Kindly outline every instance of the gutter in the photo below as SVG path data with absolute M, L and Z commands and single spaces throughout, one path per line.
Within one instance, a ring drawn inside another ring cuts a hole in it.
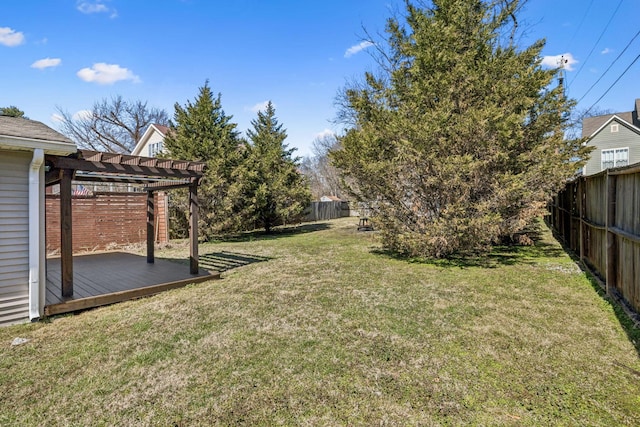
M 27 138 L 3 135 L 0 135 L 0 148 L 12 150 L 26 150 L 28 151 L 40 149 L 44 150 L 48 154 L 65 156 L 77 152 L 77 148 L 76 144 L 69 142 L 42 140 L 38 140 Z
M 44 263 L 41 255 L 42 251 L 44 234 L 42 231 L 42 215 L 43 211 L 41 201 L 41 177 L 42 167 L 44 160 L 44 150 L 40 148 L 36 148 L 33 152 L 33 157 L 29 166 L 28 201 L 29 212 L 28 217 L 29 241 L 29 317 L 31 321 L 39 320 L 42 311 L 43 313 L 45 293 L 40 288 L 41 280 L 43 276 Z

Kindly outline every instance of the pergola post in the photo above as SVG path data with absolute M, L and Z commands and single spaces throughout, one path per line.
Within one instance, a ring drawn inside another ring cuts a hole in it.
M 73 296 L 73 265 L 72 210 L 72 192 L 71 185 L 73 174 L 73 170 L 69 169 L 63 169 L 60 182 L 60 225 L 61 247 L 61 293 L 63 298 L 69 298 Z
M 154 263 L 154 259 L 155 221 L 154 195 L 153 191 L 147 191 L 147 214 L 146 229 L 147 257 L 147 263 Z
M 198 274 L 199 272 L 198 238 L 198 200 L 197 195 L 198 179 L 194 179 L 189 186 L 189 193 L 190 225 L 190 274 Z

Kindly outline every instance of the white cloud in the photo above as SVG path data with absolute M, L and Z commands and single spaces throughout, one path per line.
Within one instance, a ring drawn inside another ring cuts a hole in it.
M 600 53 L 604 55 L 610 53 L 611 53 L 611 49 L 607 48 L 603 49 Z
M 573 57 L 571 53 L 564 53 L 564 54 L 549 56 L 544 56 L 541 63 L 544 66 L 551 68 L 559 68 L 562 64 L 565 70 L 570 71 L 574 71 L 573 65 L 579 62 Z
M 32 68 L 42 69 L 59 66 L 62 60 L 59 58 L 45 58 L 36 61 L 32 64 L 31 65 Z
M 369 47 L 374 45 L 375 44 L 369 41 L 364 41 L 347 49 L 344 55 L 345 58 L 348 58 L 352 56 Z
M 24 43 L 25 39 L 23 32 L 18 32 L 8 27 L 0 27 L 0 44 L 10 47 L 17 46 Z
M 117 17 L 117 10 L 108 7 L 103 0 L 99 0 L 95 1 L 77 1 L 77 8 L 80 12 L 85 14 L 106 13 L 110 14 L 110 17 L 113 18 Z
M 90 110 L 80 110 L 75 113 L 72 115 L 73 120 L 86 120 L 91 118 L 93 114 Z
M 51 121 L 55 123 L 60 123 L 64 122 L 64 120 L 63 116 L 57 113 L 53 113 L 50 118 Z
M 87 120 L 91 118 L 93 113 L 89 110 L 79 110 L 71 116 L 71 119 L 75 121 L 82 120 Z M 58 113 L 53 113 L 50 118 L 51 122 L 56 123 L 63 123 L 65 120 L 64 116 Z
M 314 135 L 314 139 L 322 139 L 326 137 L 329 137 L 337 135 L 332 130 L 328 129 L 324 129 L 324 130 Z
M 266 101 L 260 102 L 256 104 L 251 107 L 246 107 L 245 110 L 250 111 L 257 114 L 257 113 L 261 111 L 265 111 L 267 107 L 269 101 L 268 100 Z M 275 109 L 275 104 L 272 103 L 274 107 Z
M 77 72 L 77 76 L 81 79 L 87 82 L 94 82 L 102 85 L 106 85 L 125 80 L 129 80 L 135 83 L 140 83 L 140 78 L 127 68 L 123 68 L 116 64 L 96 63 L 90 68 L 83 68 Z

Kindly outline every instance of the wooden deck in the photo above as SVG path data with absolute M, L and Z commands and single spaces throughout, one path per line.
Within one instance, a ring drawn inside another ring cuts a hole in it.
M 219 278 L 220 273 L 200 269 L 200 273 L 192 276 L 189 272 L 189 265 L 156 258 L 154 264 L 148 264 L 145 256 L 122 252 L 105 253 L 73 256 L 74 291 L 73 298 L 63 299 L 61 295 L 61 281 L 60 258 L 47 258 L 47 274 L 45 315 L 52 315 L 70 312 L 152 295 L 157 293 L 191 284 Z

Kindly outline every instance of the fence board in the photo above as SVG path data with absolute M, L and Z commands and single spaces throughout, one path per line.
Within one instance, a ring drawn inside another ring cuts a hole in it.
M 146 193 L 97 193 L 92 196 L 74 196 L 72 204 L 73 238 L 73 252 L 106 249 L 114 245 L 120 245 L 145 242 L 146 236 Z M 54 251 L 60 248 L 59 204 L 59 195 L 46 195 L 46 229 L 47 251 Z
M 622 175 L 617 177 L 616 196 L 616 218 L 615 223 L 618 228 L 628 232 L 633 232 L 634 228 L 634 220 L 633 211 L 635 191 L 634 186 L 634 175 Z
M 586 207 L 585 218 L 596 224 L 605 225 L 606 217 L 606 175 L 596 177 L 586 180 L 585 186 L 586 190 L 585 199 L 586 197 Z
M 632 233 L 636 235 L 640 235 L 640 213 L 640 196 L 640 174 L 634 174 L 634 199 L 633 210 L 636 214 L 633 216 L 634 220 L 634 224 L 633 226 Z
M 311 203 L 304 221 L 321 221 L 350 216 L 350 208 L 348 202 L 340 201 L 329 201 L 325 202 L 319 201 L 311 202 Z
M 640 245 L 635 244 L 633 248 L 633 264 L 634 268 L 633 272 L 634 282 L 633 287 L 635 291 L 635 297 L 632 303 L 632 307 L 640 307 Z

